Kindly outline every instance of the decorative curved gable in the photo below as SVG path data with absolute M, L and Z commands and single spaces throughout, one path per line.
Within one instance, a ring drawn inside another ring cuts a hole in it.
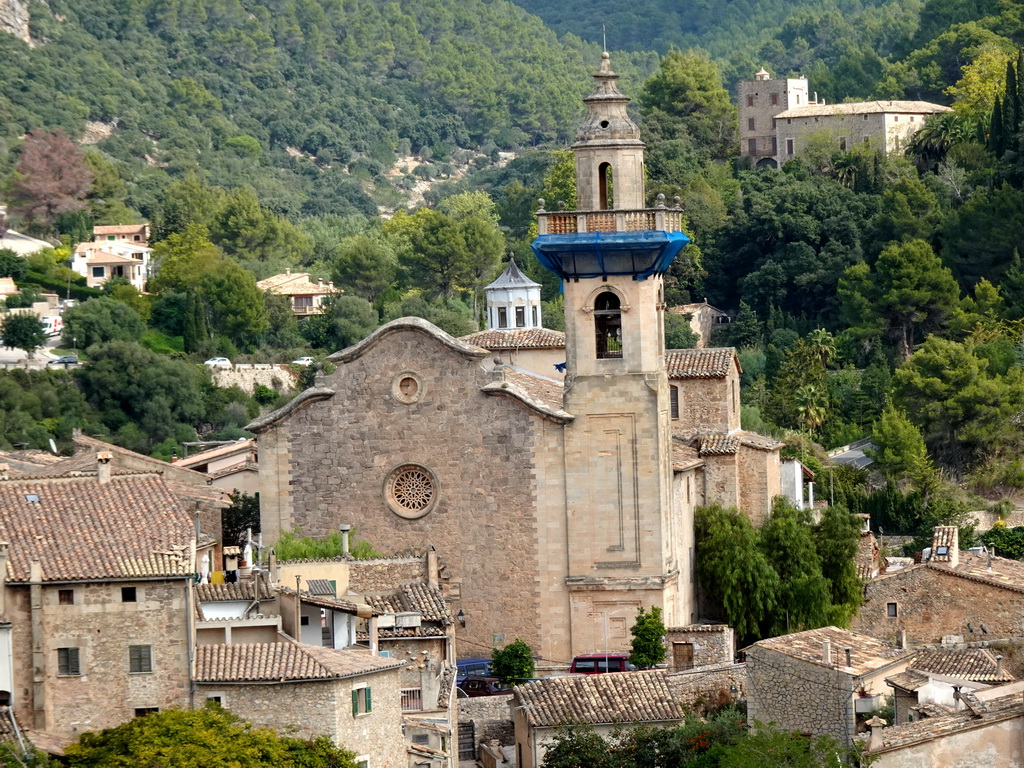
M 518 402 L 528 410 L 544 418 L 559 424 L 566 424 L 574 420 L 574 416 L 561 409 L 556 409 L 536 399 L 527 393 L 524 389 L 509 381 L 494 381 L 482 387 L 481 391 L 486 394 L 506 397 Z
M 453 351 L 471 359 L 479 359 L 491 354 L 486 350 L 463 342 L 425 320 L 417 317 L 404 317 L 392 321 L 380 327 L 361 341 L 343 350 L 334 353 L 325 358 L 330 362 L 339 364 L 352 362 L 368 352 L 389 335 L 410 330 L 422 333 L 434 339 Z
M 243 428 L 255 434 L 260 434 L 279 424 L 300 410 L 314 402 L 329 399 L 335 395 L 335 390 L 321 387 L 312 387 L 302 392 L 282 407 L 255 419 Z

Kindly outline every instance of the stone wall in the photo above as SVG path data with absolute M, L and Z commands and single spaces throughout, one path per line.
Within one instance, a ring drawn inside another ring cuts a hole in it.
M 713 625 L 700 624 L 680 627 L 671 627 L 666 630 L 666 640 L 668 651 L 667 659 L 670 671 L 684 671 L 685 668 L 677 667 L 673 651 L 673 643 L 687 643 L 692 649 L 692 667 L 698 667 L 709 664 L 732 663 L 735 655 L 735 639 L 733 629 L 725 624 Z
M 522 638 L 541 653 L 541 616 L 538 610 L 538 534 L 534 448 L 541 419 L 510 399 L 480 392 L 492 380 L 477 360 L 449 349 L 424 330 L 398 329 L 325 377 L 322 385 L 339 394 L 304 406 L 279 425 L 260 434 L 261 511 L 264 537 L 272 543 L 280 531 L 296 527 L 307 535 L 322 536 L 346 522 L 358 527 L 359 535 L 379 549 L 399 551 L 436 546 L 441 561 L 448 564 L 440 582 L 455 614 L 462 608 L 467 618 L 465 628 L 457 627 L 459 638 L 489 648 L 496 634 Z M 433 473 L 436 502 L 420 517 L 398 515 L 389 504 L 388 479 L 395 469 L 418 464 Z M 420 387 L 410 403 L 394 395 L 399 379 L 416 376 Z M 353 585 L 366 577 L 353 574 Z
M 423 581 L 426 577 L 426 557 L 398 558 L 359 560 L 349 560 L 349 588 L 360 594 L 381 594 L 393 592 L 399 584 L 415 581 Z
M 189 639 L 187 633 L 186 584 L 185 580 L 66 584 L 42 587 L 39 615 L 43 652 L 41 711 L 33 713 L 32 623 L 28 588 L 8 588 L 8 618 L 14 626 L 12 637 L 15 679 L 14 702 L 25 725 L 63 737 L 74 738 L 83 731 L 113 727 L 134 717 L 136 708 L 166 708 L 187 706 L 189 689 Z M 153 672 L 130 673 L 129 645 L 150 645 Z M 60 648 L 79 648 L 80 676 L 58 675 L 58 652 Z M 121 587 L 136 587 L 136 602 L 122 602 Z M 75 604 L 59 604 L 60 589 L 72 589 Z
M 747 649 L 747 683 L 746 690 L 748 721 L 775 722 L 781 729 L 827 735 L 842 743 L 849 743 L 855 735 L 855 716 L 853 700 L 854 685 L 852 676 L 838 668 L 798 660 L 764 647 L 754 646 Z
M 729 376 L 718 378 L 671 379 L 670 384 L 678 388 L 679 418 L 673 425 L 676 430 L 688 434 L 705 433 L 725 433 L 739 428 L 739 410 L 732 407 L 733 397 L 733 388 L 738 385 L 738 374 L 733 366 Z
M 478 745 L 496 739 L 503 745 L 514 744 L 515 736 L 510 705 L 513 699 L 512 694 L 507 695 L 476 697 L 465 699 L 457 699 L 458 722 L 473 722 L 475 729 L 475 740 Z
M 730 661 L 722 663 L 708 665 L 684 672 L 667 674 L 666 681 L 676 700 L 688 711 L 701 711 L 711 708 L 715 708 L 731 702 L 745 700 L 747 693 L 747 674 L 745 664 L 736 664 Z
M 737 457 L 739 473 L 740 507 L 750 518 L 756 527 L 760 526 L 770 514 L 773 497 L 781 494 L 781 466 L 779 452 L 762 450 L 741 444 Z
M 279 392 L 286 393 L 293 392 L 298 382 L 298 377 L 291 365 L 262 364 L 238 364 L 228 368 L 211 368 L 211 374 L 215 385 L 224 388 L 235 386 L 250 394 L 254 392 L 257 385 L 262 385 Z
M 1002 589 L 993 585 L 961 577 L 927 565 L 919 565 L 881 576 L 865 584 L 865 601 L 851 625 L 851 630 L 894 643 L 900 630 L 905 630 L 908 641 L 914 644 L 939 643 L 944 635 L 961 635 L 974 640 L 966 626 L 969 621 L 980 639 L 980 625 L 985 624 L 989 638 L 1024 636 L 1024 592 L 1012 589 Z M 888 616 L 888 603 L 896 603 L 896 617 Z

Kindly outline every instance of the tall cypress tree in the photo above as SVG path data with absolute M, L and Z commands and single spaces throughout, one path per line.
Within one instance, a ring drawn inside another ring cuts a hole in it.
M 1016 151 L 1018 147 L 1017 133 L 1020 119 L 1020 100 L 1018 95 L 1016 70 L 1012 62 L 1008 62 L 1003 103 L 1003 135 L 1004 151 Z
M 991 121 L 988 140 L 988 148 L 994 153 L 997 158 L 1001 156 L 1005 148 L 1003 140 L 1003 121 L 1001 101 L 998 95 L 996 96 Z
M 183 320 L 183 348 L 186 353 L 190 354 L 195 352 L 197 348 L 197 334 L 195 324 L 195 308 L 196 300 L 194 292 L 189 292 L 186 297 L 186 305 Z

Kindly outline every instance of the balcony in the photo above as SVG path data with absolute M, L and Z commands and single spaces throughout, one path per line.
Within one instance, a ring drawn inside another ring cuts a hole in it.
M 664 195 L 658 195 L 659 204 L 653 208 L 630 210 L 566 211 L 549 212 L 544 210 L 544 200 L 539 200 L 540 208 L 537 212 L 539 235 L 560 235 L 593 232 L 633 232 L 649 230 L 656 230 L 672 232 L 682 232 L 683 219 L 678 197 L 674 199 L 674 207 L 670 208 L 664 205 Z

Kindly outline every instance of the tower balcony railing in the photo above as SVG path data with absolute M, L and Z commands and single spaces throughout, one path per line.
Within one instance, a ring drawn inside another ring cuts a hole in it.
M 537 211 L 539 235 L 556 235 L 595 232 L 625 232 L 651 230 L 683 232 L 683 214 L 678 196 L 673 199 L 673 207 L 666 207 L 664 194 L 658 194 L 656 206 L 652 208 L 636 209 L 616 209 L 592 211 L 546 211 L 544 198 L 538 200 L 539 209 Z

